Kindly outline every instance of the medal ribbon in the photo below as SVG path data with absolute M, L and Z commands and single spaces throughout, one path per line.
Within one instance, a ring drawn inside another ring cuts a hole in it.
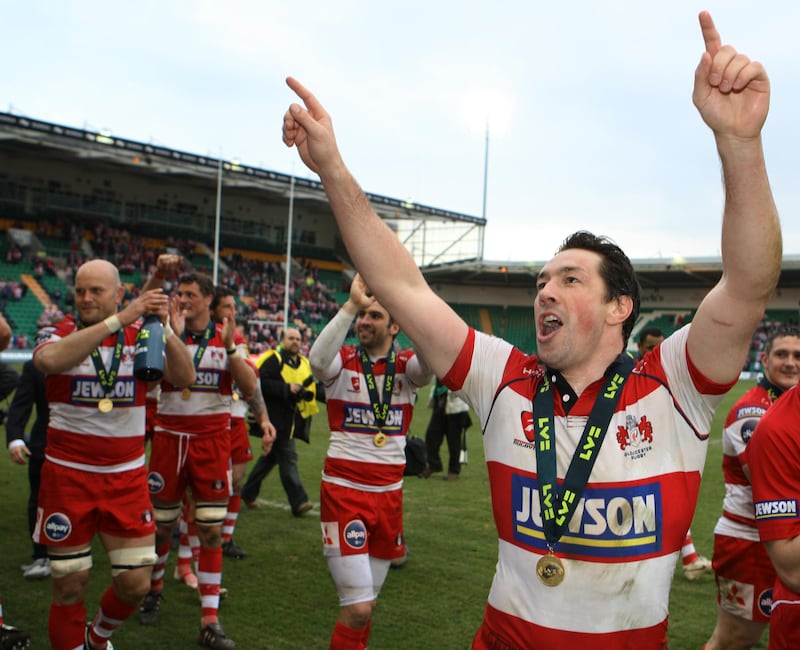
M 535 436 L 535 449 L 543 529 L 546 540 L 551 544 L 555 544 L 563 534 L 581 498 L 596 460 L 624 383 L 634 366 L 634 360 L 624 352 L 610 368 L 604 385 L 593 406 L 580 440 L 573 455 L 564 480 L 561 493 L 558 492 L 555 441 L 554 393 L 546 373 L 533 401 Z
M 212 319 L 210 320 L 204 332 L 196 353 L 195 353 L 193 361 L 195 370 L 197 370 L 209 342 L 216 330 L 216 326 Z M 184 331 L 180 339 L 186 344 L 187 335 L 187 331 Z
M 359 345 L 357 350 L 366 382 L 369 396 L 376 422 L 376 426 L 380 430 L 384 427 L 390 405 L 396 369 L 396 351 L 393 344 L 386 362 L 386 368 L 382 390 L 382 399 L 379 397 L 370 359 L 365 350 Z
M 113 393 L 113 387 L 117 377 L 121 360 L 121 356 L 124 340 L 124 327 L 117 333 L 117 339 L 111 361 L 110 368 L 106 370 L 98 348 L 94 349 L 91 354 L 92 361 L 97 373 L 99 381 L 105 392 L 108 399 Z
M 758 385 L 766 390 L 772 402 L 778 399 L 783 392 L 781 388 L 772 383 L 763 375 L 758 382 Z

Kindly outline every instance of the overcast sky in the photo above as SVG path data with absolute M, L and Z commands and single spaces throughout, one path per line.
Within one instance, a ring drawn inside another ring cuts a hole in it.
M 302 2 L 140 0 L 136 2 L 2 0 L 0 110 L 93 130 L 107 129 L 119 136 L 310 177 L 295 153 L 279 140 L 282 115 L 293 98 L 283 79 L 292 74 L 313 90 L 331 114 L 345 160 L 366 191 L 477 216 L 483 213 L 485 124 L 489 122 L 486 259 L 518 261 L 548 259 L 566 234 L 582 227 L 614 238 L 633 258 L 718 255 L 722 192 L 714 140 L 691 103 L 692 75 L 704 48 L 696 16 L 702 8 L 710 10 L 724 41 L 765 64 L 773 87 L 771 110 L 764 135 L 768 169 L 784 225 L 784 254 L 800 254 L 800 118 L 800 3 L 781 0 L 641 1 L 456 1 L 306 0 Z

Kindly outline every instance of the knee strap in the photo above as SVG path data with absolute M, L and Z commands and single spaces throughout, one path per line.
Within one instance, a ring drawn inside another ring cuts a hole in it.
M 108 555 L 112 570 L 112 576 L 115 577 L 126 571 L 143 567 L 155 565 L 158 558 L 152 546 L 145 546 L 143 547 L 134 547 L 115 549 L 108 552 Z
M 157 524 L 162 525 L 172 525 L 177 521 L 181 514 L 182 510 L 182 505 L 179 503 L 173 505 L 159 506 L 153 505 L 154 517 Z
M 62 578 L 75 573 L 89 570 L 93 567 L 91 552 L 91 547 L 69 554 L 60 554 L 52 552 L 47 552 L 50 560 L 51 575 L 55 578 Z
M 195 507 L 195 524 L 200 525 L 209 526 L 222 525 L 227 515 L 227 502 L 221 503 L 197 503 Z

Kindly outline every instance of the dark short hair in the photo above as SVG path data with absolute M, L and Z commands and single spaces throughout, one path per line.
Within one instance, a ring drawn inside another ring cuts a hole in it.
M 577 231 L 567 237 L 558 249 L 557 253 L 572 249 L 580 249 L 595 252 L 603 258 L 598 271 L 606 286 L 606 303 L 623 296 L 627 296 L 631 298 L 633 306 L 631 313 L 622 326 L 623 343 L 627 344 L 638 316 L 641 302 L 639 283 L 631 262 L 628 257 L 619 246 L 607 237 L 595 235 L 587 231 Z
M 769 354 L 776 339 L 786 337 L 791 337 L 800 338 L 800 327 L 782 324 L 774 327 L 769 331 L 762 350 L 767 354 Z
M 199 286 L 200 291 L 203 296 L 214 296 L 214 283 L 208 275 L 202 273 L 192 272 L 181 275 L 178 280 L 178 284 L 188 284 L 195 283 Z
M 210 310 L 213 311 L 218 307 L 223 298 L 230 296 L 236 296 L 236 294 L 233 290 L 228 287 L 224 286 L 217 286 L 214 291 L 214 295 L 212 301 L 210 305 Z
M 660 328 L 656 327 L 649 327 L 642 330 L 639 334 L 637 341 L 640 344 L 644 343 L 645 340 L 650 336 L 657 338 L 665 338 L 664 332 Z

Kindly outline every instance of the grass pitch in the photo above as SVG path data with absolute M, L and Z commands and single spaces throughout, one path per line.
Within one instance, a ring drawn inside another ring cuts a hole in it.
M 373 618 L 370 650 L 463 650 L 469 647 L 482 618 L 496 562 L 497 540 L 491 514 L 488 481 L 478 427 L 474 426 L 468 432 L 469 460 L 458 481 L 443 481 L 439 473 L 427 480 L 408 477 L 405 482 L 405 528 L 411 556 L 405 568 L 389 572 Z M 225 559 L 223 581 L 231 595 L 222 604 L 220 619 L 226 631 L 241 650 L 325 650 L 338 612 L 337 595 L 322 555 L 318 507 L 302 518 L 292 517 L 276 471 L 263 483 L 260 510 L 242 509 L 235 535 L 236 542 L 250 554 L 243 560 Z M 29 562 L 30 546 L 26 528 L 27 470 L 7 460 L 0 462 L 0 583 L 6 622 L 33 633 L 32 649 L 48 649 L 47 622 L 50 594 L 49 580 L 34 582 L 23 580 L 19 565 Z M 135 618 L 126 622 L 113 636 L 115 648 L 196 648 L 200 611 L 196 593 L 171 579 L 177 553 L 173 552 L 169 560 L 161 620 L 157 627 L 142 627 Z M 678 567 L 671 592 L 669 637 L 671 648 L 679 650 L 699 649 L 711 634 L 716 620 L 716 593 L 713 575 L 694 582 L 685 582 Z M 692 528 L 695 544 L 700 553 L 710 557 L 713 547 L 713 528 L 720 513 L 724 489 L 721 470 L 721 425 L 732 402 L 753 383 L 741 383 L 726 397 L 716 415 L 699 501 Z M 301 475 L 312 501 L 318 504 L 319 482 L 328 436 L 324 409 L 314 420 L 310 446 L 298 442 Z M 92 617 L 111 576 L 103 550 L 96 546 L 86 612 Z M 412 433 L 423 437 L 429 414 L 420 406 L 411 427 Z M 766 648 L 766 635 L 759 647 Z

